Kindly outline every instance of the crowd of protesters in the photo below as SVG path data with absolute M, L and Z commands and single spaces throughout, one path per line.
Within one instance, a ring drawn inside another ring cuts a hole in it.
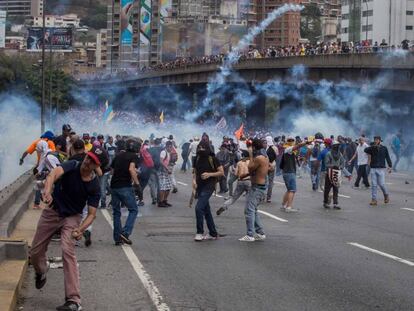
M 239 63 L 250 59 L 275 58 L 297 56 L 325 55 L 334 54 L 347 54 L 376 53 L 391 52 L 397 50 L 414 51 L 414 46 L 410 46 L 409 40 L 402 41 L 400 45 L 396 46 L 395 45 L 389 46 L 385 39 L 380 42 L 374 42 L 372 45 L 370 42 L 364 41 L 354 43 L 350 42 L 344 43 L 330 42 L 314 44 L 309 43 L 286 47 L 270 47 L 260 50 L 252 47 L 248 50 L 240 53 L 238 59 Z M 155 65 L 145 66 L 140 69 L 119 69 L 112 73 L 98 73 L 93 75 L 87 74 L 82 76 L 78 76 L 78 80 L 99 80 L 111 78 L 130 79 L 131 77 L 146 73 L 184 68 L 206 64 L 222 64 L 226 59 L 226 53 L 217 55 L 182 57 L 178 57 L 174 60 L 159 63 Z
M 387 171 L 396 170 L 399 160 L 412 142 L 406 142 L 400 130 L 391 140 L 391 148 L 396 160 L 392 162 L 388 148 L 384 145 L 380 136 L 375 136 L 372 140 L 362 135 L 357 139 L 341 136 L 325 136 L 321 133 L 306 137 L 274 136 L 267 132 L 256 131 L 231 137 L 225 136 L 214 143 L 206 132 L 200 137 L 194 136 L 187 140 L 181 137 L 183 144 L 177 145 L 175 136 L 157 137 L 153 134 L 149 137 L 115 136 L 84 133 L 80 135 L 68 124 L 63 124 L 61 135 L 56 137 L 53 132 L 47 131 L 30 145 L 20 158 L 20 166 L 28 155 L 37 152 L 37 164 L 33 171 L 36 178 L 34 208 L 42 211 L 30 252 L 31 262 L 36 272 L 35 280 L 38 290 L 45 285 L 48 266 L 46 251 L 53 236 L 58 234 L 61 241 L 65 287 L 65 303 L 56 310 L 81 310 L 79 271 L 74 248 L 83 237 L 86 248 L 92 245 L 92 224 L 99 208 L 113 210 L 113 239 L 115 245 L 132 245 L 131 236 L 140 206 L 145 205 L 144 190 L 148 185 L 148 195 L 154 208 L 180 208 L 171 194 L 177 193 L 176 169 L 180 154 L 182 159 L 181 172 L 185 173 L 191 168 L 193 189 L 190 202 L 197 200 L 195 208 L 196 228 L 195 241 L 214 240 L 219 238 L 209 200 L 214 193 L 225 195 L 225 200 L 221 206 L 216 206 L 216 216 L 220 215 L 233 205 L 242 195 L 246 194 L 245 211 L 246 234 L 238 240 L 245 243 L 266 240 L 265 230 L 258 211 L 259 204 L 272 204 L 272 190 L 275 177 L 282 176 L 286 188 L 280 207 L 286 214 L 300 211 L 294 205 L 294 198 L 298 190 L 297 179 L 308 175 L 312 191 L 322 190 L 321 206 L 326 209 L 341 210 L 338 195 L 343 175 L 351 180 L 354 170 L 357 174 L 352 188 L 359 188 L 361 180 L 366 189 L 371 189 L 370 207 L 380 205 L 377 192 L 379 188 L 383 194 L 383 205 L 390 203 L 390 195 L 385 182 Z M 128 208 L 128 215 L 122 225 L 121 207 Z M 208 233 L 204 234 L 204 222 L 206 222 Z

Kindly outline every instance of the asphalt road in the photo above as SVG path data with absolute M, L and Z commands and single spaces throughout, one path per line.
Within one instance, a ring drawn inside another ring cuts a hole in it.
M 391 203 L 386 206 L 382 203 L 374 208 L 369 206 L 370 190 L 353 190 L 346 181 L 341 188 L 340 204 L 343 210 L 323 210 L 322 205 L 322 193 L 312 191 L 308 176 L 298 180 L 298 192 L 294 205 L 301 210 L 296 214 L 286 214 L 279 209 L 284 189 L 281 177 L 276 178 L 272 204 L 262 204 L 259 209 L 272 215 L 262 215 L 267 238 L 264 242 L 244 243 L 237 240 L 245 234 L 245 222 L 243 213 L 244 197 L 223 214 L 215 219 L 219 232 L 227 236 L 215 241 L 194 242 L 195 226 L 194 208 L 187 208 L 190 195 L 190 175 L 177 173 L 179 192 L 171 195 L 170 201 L 174 206 L 168 209 L 158 208 L 148 204 L 140 209 L 141 213 L 132 236 L 133 246 L 117 247 L 113 245 L 111 228 L 108 220 L 110 213 L 100 211 L 94 227 L 92 247 L 78 247 L 83 305 L 84 310 L 371 310 L 414 310 L 414 178 L 407 174 L 392 175 L 386 178 L 391 195 Z M 62 269 L 49 270 L 47 285 L 40 291 L 34 290 L 33 271 L 30 266 L 19 307 L 25 310 L 52 310 L 64 300 Z M 50 245 L 50 256 L 59 256 L 58 243 Z M 211 201 L 215 211 L 224 200 L 215 196 Z M 147 192 L 145 201 L 150 202 Z

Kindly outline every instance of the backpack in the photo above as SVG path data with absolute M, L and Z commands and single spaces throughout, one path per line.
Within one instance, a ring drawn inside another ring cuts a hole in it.
M 178 155 L 176 150 L 173 146 L 173 149 L 171 153 L 170 151 L 170 163 L 175 164 L 178 160 Z
M 158 169 L 161 167 L 161 163 L 160 156 L 161 153 L 164 149 L 161 147 L 153 147 L 148 149 L 148 153 L 151 155 L 153 162 L 153 168 Z
M 154 162 L 152 157 L 147 148 L 143 148 L 145 147 L 143 146 L 140 151 L 143 164 L 148 168 L 153 168 L 154 166 Z
M 51 151 L 49 152 L 48 152 L 46 156 L 51 155 L 55 156 L 59 161 L 61 165 L 66 159 L 66 157 L 62 154 L 57 151 Z

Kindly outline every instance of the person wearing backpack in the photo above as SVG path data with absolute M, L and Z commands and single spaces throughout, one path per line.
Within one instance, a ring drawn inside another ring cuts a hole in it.
M 172 206 L 172 205 L 168 203 L 168 196 L 173 186 L 171 177 L 173 168 L 170 165 L 171 153 L 173 149 L 173 145 L 171 141 L 166 141 L 166 148 L 162 150 L 159 156 L 160 165 L 157 171 L 158 182 L 159 188 L 159 194 L 158 207 L 165 208 Z
M 196 219 L 196 226 L 197 232 L 194 239 L 195 241 L 212 240 L 216 240 L 218 236 L 211 210 L 209 200 L 215 190 L 218 179 L 224 176 L 224 170 L 217 158 L 215 156 L 210 147 L 210 143 L 207 141 L 201 141 L 197 148 L 197 153 L 194 161 L 193 178 L 193 191 L 196 191 L 198 199 L 195 209 Z M 204 235 L 204 218 L 206 221 L 209 232 L 207 235 Z

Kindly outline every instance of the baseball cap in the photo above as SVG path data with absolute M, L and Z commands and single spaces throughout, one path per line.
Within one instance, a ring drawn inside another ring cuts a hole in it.
M 86 154 L 98 165 L 104 167 L 107 165 L 108 161 L 108 157 L 105 151 L 100 147 L 95 147 L 95 146 Z
M 62 130 L 65 131 L 72 131 L 72 129 L 70 125 L 69 124 L 65 124 L 62 126 Z
M 42 134 L 40 138 L 45 139 L 52 140 L 54 139 L 54 135 L 52 131 L 46 131 L 46 132 Z

